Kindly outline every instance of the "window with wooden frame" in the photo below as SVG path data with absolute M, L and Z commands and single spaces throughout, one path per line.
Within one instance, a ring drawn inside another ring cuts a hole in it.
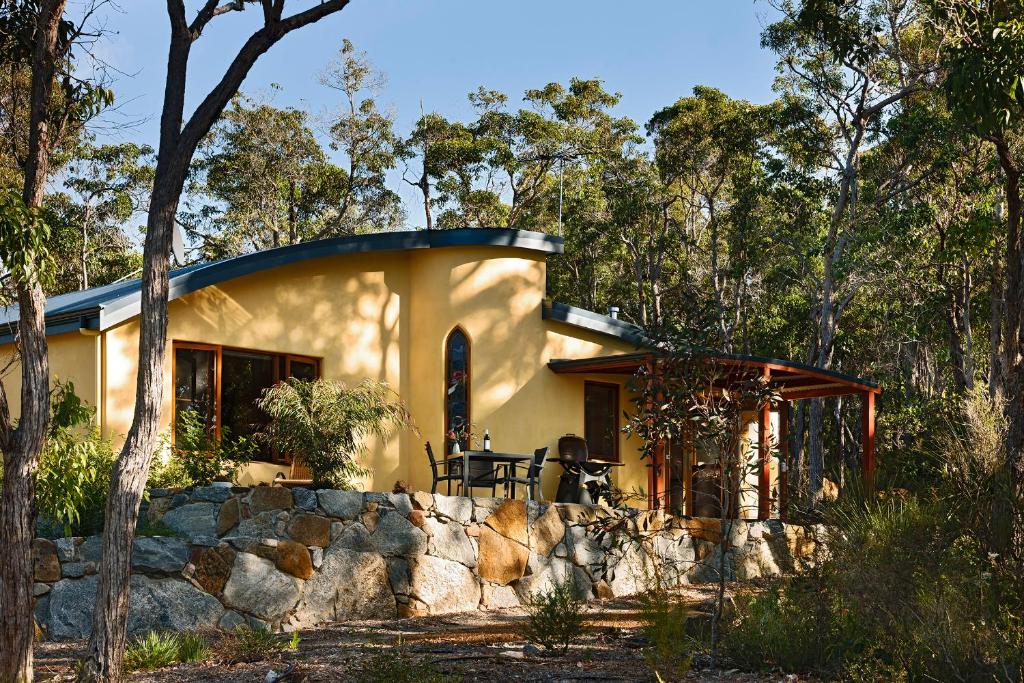
M 619 461 L 619 386 L 615 384 L 587 381 L 584 385 L 584 434 L 587 444 L 589 457 L 609 461 Z
M 444 398 L 445 412 L 445 433 L 446 453 L 451 453 L 455 443 L 459 443 L 461 450 L 471 448 L 470 394 L 471 383 L 470 360 L 470 343 L 467 335 L 460 327 L 456 327 L 448 335 L 445 345 L 445 394 Z
M 312 357 L 264 352 L 256 350 L 176 341 L 173 345 L 174 402 L 172 416 L 172 433 L 175 437 L 182 411 L 191 410 L 199 414 L 210 431 L 219 438 L 225 426 L 233 436 L 250 436 L 265 428 L 269 417 L 255 404 L 265 390 L 288 376 L 312 381 L 320 376 L 320 360 Z M 287 460 L 267 447 L 263 448 L 255 459 L 270 462 Z

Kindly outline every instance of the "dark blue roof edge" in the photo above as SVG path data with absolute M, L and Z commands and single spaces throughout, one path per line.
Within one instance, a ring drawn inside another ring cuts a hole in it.
M 435 248 L 496 246 L 521 249 L 548 254 L 563 254 L 563 238 L 539 232 L 502 228 L 459 228 L 447 230 L 412 230 L 339 237 L 270 249 L 172 271 L 169 288 L 169 301 L 208 286 L 277 267 L 314 259 L 339 255 Z M 98 288 L 72 293 L 82 300 L 81 308 L 76 307 L 73 300 L 61 306 L 59 314 L 47 316 L 47 335 L 69 331 L 70 320 L 84 314 L 97 312 L 98 322 L 90 324 L 89 329 L 105 330 L 137 315 L 140 307 L 140 279 L 129 281 L 104 296 L 97 293 Z M 0 343 L 8 343 L 13 340 L 15 320 L 8 320 L 0 332 Z
M 581 328 L 618 338 L 631 343 L 640 348 L 650 348 L 655 345 L 654 341 L 647 337 L 642 328 L 627 322 L 585 309 L 554 301 L 546 301 L 541 312 L 544 319 L 565 323 L 575 327 Z

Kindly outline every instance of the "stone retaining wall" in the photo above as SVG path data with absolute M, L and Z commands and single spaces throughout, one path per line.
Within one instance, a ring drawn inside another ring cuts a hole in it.
M 554 505 L 503 499 L 453 497 L 423 493 L 391 494 L 260 486 L 252 489 L 203 487 L 182 491 L 154 490 L 140 520 L 176 536 L 140 536 L 134 544 L 129 627 L 132 633 L 153 629 L 233 628 L 246 622 L 286 631 L 327 621 L 399 617 L 516 606 L 571 572 L 586 598 L 606 598 L 644 591 L 657 576 L 666 586 L 716 579 L 721 549 L 719 520 L 671 518 L 657 512 L 621 511 L 577 505 Z M 52 639 L 88 636 L 96 587 L 100 537 L 51 540 L 37 539 L 34 546 L 36 619 Z M 812 564 L 823 530 L 771 522 L 734 522 L 726 552 L 728 578 L 742 580 L 801 570 Z

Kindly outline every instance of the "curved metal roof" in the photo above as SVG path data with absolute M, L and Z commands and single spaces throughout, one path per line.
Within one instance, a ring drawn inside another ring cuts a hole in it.
M 484 228 L 463 228 L 448 230 L 416 230 L 341 237 L 302 243 L 256 252 L 222 260 L 189 266 L 170 272 L 169 301 L 197 290 L 229 280 L 278 267 L 314 259 L 340 255 L 436 248 L 486 246 L 515 248 L 548 254 L 560 254 L 563 250 L 563 239 L 543 233 L 510 229 Z M 139 314 L 141 279 L 127 281 L 55 296 L 46 301 L 47 334 L 54 334 L 81 329 L 104 330 Z M 11 342 L 19 316 L 17 306 L 0 309 L 0 343 Z

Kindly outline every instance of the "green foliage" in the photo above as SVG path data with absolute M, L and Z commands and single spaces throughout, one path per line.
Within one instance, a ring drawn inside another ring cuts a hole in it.
M 188 663 L 203 661 L 209 658 L 211 651 L 209 643 L 203 634 L 196 632 L 177 633 L 150 631 L 130 642 L 125 650 L 124 659 L 125 668 L 129 671 L 148 671 L 181 662 Z
M 38 283 L 45 287 L 52 279 L 54 262 L 49 249 L 50 227 L 39 210 L 27 207 L 18 192 L 10 189 L 0 189 L 0 260 L 16 282 Z
M 1014 513 L 1002 456 L 1003 430 L 1001 409 L 977 393 L 961 402 L 957 419 L 935 438 L 938 449 L 929 481 L 916 492 L 886 492 L 877 499 L 841 498 L 824 516 L 831 529 L 828 558 L 811 574 L 781 581 L 760 595 L 738 603 L 738 615 L 725 635 L 727 653 L 740 665 L 759 668 L 778 666 L 788 671 L 812 671 L 849 680 L 979 680 L 1018 681 L 1024 672 L 1024 625 L 1018 615 L 1024 606 L 1019 563 L 1005 554 L 1008 521 Z
M 582 596 L 574 574 L 570 570 L 563 578 L 555 580 L 548 590 L 536 593 L 530 596 L 527 607 L 528 615 L 521 632 L 522 638 L 542 646 L 549 651 L 560 650 L 563 654 L 572 643 L 577 641 L 582 637 L 584 630 L 584 615 L 585 600 Z
M 244 437 L 233 437 L 227 427 L 222 427 L 220 437 L 211 432 L 203 417 L 194 410 L 184 410 L 176 416 L 176 439 L 171 456 L 180 466 L 182 475 L 188 486 L 205 486 L 214 481 L 232 481 L 241 467 L 250 462 L 257 450 L 257 444 Z M 178 477 L 177 472 L 165 470 L 160 472 L 160 477 Z
M 358 458 L 366 449 L 366 437 L 388 438 L 396 429 L 413 427 L 411 416 L 403 403 L 385 382 L 366 380 L 351 388 L 339 382 L 320 379 L 309 381 L 290 378 L 266 391 L 257 404 L 272 418 L 264 436 L 274 448 L 299 458 L 311 469 L 315 485 L 349 488 L 354 478 L 364 475 L 367 470 L 358 463 Z
M 300 639 L 297 631 L 288 636 L 273 633 L 269 629 L 262 627 L 239 626 L 221 640 L 219 648 L 222 657 L 230 662 L 250 662 L 272 660 L 276 659 L 286 652 L 297 650 Z
M 385 680 L 391 683 L 454 683 L 461 678 L 456 675 L 443 673 L 434 662 L 418 660 L 404 645 L 399 637 L 393 647 L 380 648 L 360 663 L 354 672 L 354 680 L 358 683 L 377 683 Z
M 101 437 L 98 427 L 93 424 L 94 409 L 85 404 L 75 393 L 73 383 L 57 383 L 51 398 L 51 418 L 50 429 L 35 480 L 37 508 L 42 518 L 59 526 L 65 536 L 96 533 L 102 529 L 106 502 L 112 468 L 116 457 L 110 441 Z
M 648 644 L 648 648 L 645 652 L 645 659 L 658 679 L 664 681 L 682 680 L 692 666 L 692 654 L 695 644 L 687 629 L 687 622 L 691 615 L 690 609 L 680 600 L 676 599 L 665 589 L 660 586 L 642 593 L 639 597 L 641 631 Z

